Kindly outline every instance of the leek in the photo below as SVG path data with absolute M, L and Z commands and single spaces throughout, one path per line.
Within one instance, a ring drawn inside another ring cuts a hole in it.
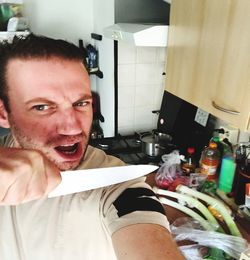
M 162 203 L 178 209 L 179 210 L 185 213 L 199 222 L 204 229 L 209 231 L 213 231 L 214 229 L 214 227 L 206 220 L 197 213 L 190 209 L 178 203 L 171 200 L 167 199 L 163 197 L 159 197 L 159 199 Z
M 223 217 L 230 231 L 230 232 L 233 236 L 242 237 L 242 236 L 239 230 L 231 216 L 226 208 L 223 203 L 213 198 L 212 197 L 197 191 L 189 188 L 183 185 L 178 185 L 176 189 L 176 191 L 190 195 L 200 199 L 204 201 L 210 205 L 218 211 Z
M 179 200 L 179 201 L 181 200 L 185 201 L 188 205 L 189 207 L 193 207 L 200 211 L 203 215 L 208 221 L 211 224 L 220 232 L 223 233 L 225 233 L 223 229 L 221 228 L 219 224 L 215 218 L 209 211 L 201 202 L 194 198 L 184 194 L 180 194 L 175 192 L 170 191 L 161 189 L 156 187 L 153 188 L 153 189 L 156 194 L 163 195 L 175 198 Z

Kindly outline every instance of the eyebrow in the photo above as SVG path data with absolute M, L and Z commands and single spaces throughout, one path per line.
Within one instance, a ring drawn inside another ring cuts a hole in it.
M 30 100 L 24 103 L 27 105 L 29 105 L 33 103 L 41 103 L 52 104 L 56 103 L 46 98 L 38 97 L 40 98 L 37 98 Z M 78 101 L 90 99 L 92 100 L 92 95 L 91 95 L 86 94 L 82 96 L 77 100 L 72 103 L 80 102 Z
M 34 103 L 48 103 L 52 104 L 53 102 L 45 98 L 37 98 L 30 100 L 24 103 L 27 105 Z

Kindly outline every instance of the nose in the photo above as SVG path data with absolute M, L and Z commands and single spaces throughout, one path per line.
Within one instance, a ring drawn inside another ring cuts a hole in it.
M 64 110 L 58 118 L 57 127 L 57 133 L 61 135 L 76 135 L 81 133 L 82 131 L 81 123 L 80 118 L 79 120 L 76 110 L 75 112 L 73 108 L 72 109 Z

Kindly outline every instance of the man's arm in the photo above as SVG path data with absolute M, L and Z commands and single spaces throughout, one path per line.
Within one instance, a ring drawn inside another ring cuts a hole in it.
M 152 224 L 135 224 L 120 229 L 112 235 L 112 239 L 116 255 L 119 260 L 155 260 L 181 260 L 185 259 L 179 250 L 176 244 L 173 240 L 168 230 L 160 225 Z

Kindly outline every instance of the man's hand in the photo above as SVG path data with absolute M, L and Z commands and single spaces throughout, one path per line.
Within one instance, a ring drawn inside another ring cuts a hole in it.
M 15 205 L 40 198 L 46 195 L 56 187 L 61 182 L 61 176 L 58 168 L 54 165 L 38 151 L 13 148 L 0 148 L 0 205 Z

